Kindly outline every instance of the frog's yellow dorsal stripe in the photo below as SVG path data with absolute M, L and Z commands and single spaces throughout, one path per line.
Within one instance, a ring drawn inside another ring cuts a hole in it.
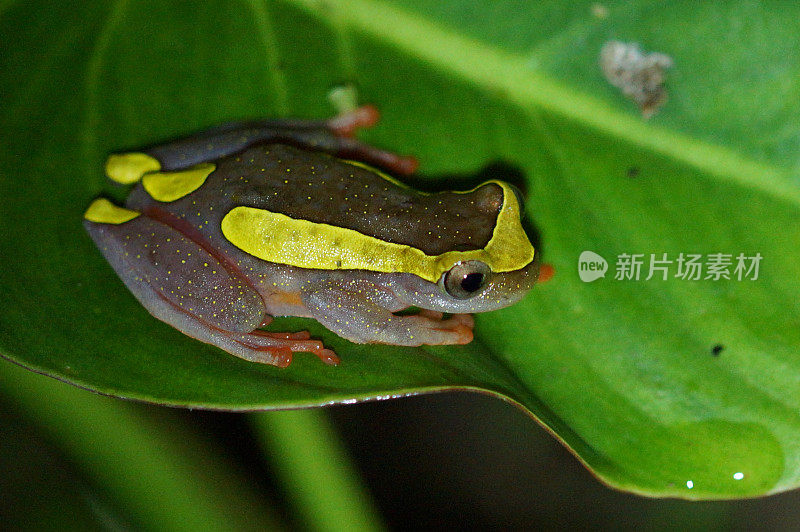
M 211 163 L 200 163 L 186 170 L 163 172 L 153 172 L 145 174 L 142 178 L 142 185 L 152 198 L 161 202 L 171 202 L 181 198 L 200 188 L 208 177 L 217 167 Z
M 132 184 L 138 182 L 147 173 L 161 170 L 161 164 L 157 159 L 144 153 L 136 152 L 131 153 L 115 154 L 110 155 L 106 160 L 105 169 L 106 175 L 112 180 L 122 184 Z
M 108 200 L 104 198 L 99 198 L 92 202 L 84 214 L 84 218 L 95 223 L 120 224 L 124 223 L 133 219 L 140 215 L 139 212 L 116 206 Z
M 497 181 L 504 190 L 504 204 L 498 216 L 492 237 L 484 249 L 465 251 L 452 251 L 433 256 L 411 246 L 389 242 L 364 234 L 352 229 L 292 218 L 284 214 L 256 208 L 242 206 L 233 208 L 221 221 L 222 233 L 233 245 L 255 257 L 271 262 L 309 269 L 340 270 L 354 269 L 390 273 L 410 273 L 434 283 L 458 261 L 479 260 L 487 264 L 493 272 L 506 272 L 525 268 L 533 259 L 534 251 L 520 223 L 520 207 L 513 192 L 507 184 Z
M 217 167 L 211 163 L 201 163 L 185 170 L 161 172 L 161 165 L 159 161 L 150 155 L 139 152 L 122 153 L 108 156 L 105 167 L 105 172 L 110 179 L 122 184 L 132 184 L 141 180 L 143 186 L 150 196 L 160 202 L 171 202 L 187 195 L 202 186 L 206 179 Z

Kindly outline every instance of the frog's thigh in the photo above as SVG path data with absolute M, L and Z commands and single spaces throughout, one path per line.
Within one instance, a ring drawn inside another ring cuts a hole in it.
M 428 314 L 398 316 L 374 302 L 380 300 L 370 298 L 370 291 L 362 288 L 357 292 L 338 287 L 333 283 L 316 288 L 303 291 L 301 296 L 304 303 L 315 319 L 340 336 L 357 343 L 381 343 L 406 346 L 460 344 L 467 344 L 473 339 L 471 323 L 459 317 L 443 320 L 438 316 Z M 381 292 L 379 288 L 375 287 L 376 296 Z
M 198 324 L 232 332 L 251 332 L 265 320 L 265 307 L 259 294 L 237 275 L 231 273 L 212 255 L 196 243 L 173 229 L 143 215 L 122 224 L 110 224 L 86 222 L 86 228 L 111 265 L 140 302 L 158 318 L 195 337 L 194 331 L 185 330 L 187 316 L 195 317 Z
M 236 275 L 228 272 L 213 256 L 198 245 L 167 226 L 141 215 L 120 225 L 85 222 L 88 231 L 109 262 L 134 295 L 152 315 L 195 339 L 214 345 L 236 356 L 251 361 L 285 367 L 291 363 L 294 352 L 312 352 L 327 364 L 337 364 L 339 360 L 335 353 L 325 348 L 321 342 L 308 339 L 308 333 L 268 333 L 254 329 L 272 318 L 267 315 L 260 295 Z

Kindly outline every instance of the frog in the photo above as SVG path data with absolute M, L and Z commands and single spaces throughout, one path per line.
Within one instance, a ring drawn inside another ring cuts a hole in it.
M 473 313 L 492 311 L 519 302 L 540 277 L 540 261 L 522 225 L 524 204 L 518 189 L 501 180 L 490 180 L 468 191 L 421 192 L 393 177 L 414 174 L 418 160 L 359 142 L 355 133 L 378 122 L 377 108 L 365 105 L 325 120 L 279 119 L 234 122 L 135 151 L 110 154 L 104 168 L 111 181 L 132 186 L 123 207 L 101 197 L 89 204 L 82 221 L 91 239 L 130 292 L 153 316 L 185 334 L 248 361 L 282 367 L 289 366 L 296 352 L 312 353 L 328 365 L 339 365 L 340 357 L 307 331 L 282 333 L 263 330 L 277 315 L 312 318 L 339 336 L 354 343 L 408 346 L 469 344 L 473 338 Z

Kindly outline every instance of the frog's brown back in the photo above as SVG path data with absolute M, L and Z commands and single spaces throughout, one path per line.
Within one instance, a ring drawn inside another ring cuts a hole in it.
M 414 246 L 429 255 L 436 255 L 449 251 L 481 250 L 491 239 L 498 213 L 503 203 L 503 190 L 498 184 L 489 183 L 469 193 L 444 192 L 432 194 L 424 194 L 396 183 L 369 169 L 322 154 L 285 145 L 272 144 L 253 147 L 239 154 L 221 159 L 203 188 L 210 191 L 222 191 L 224 198 L 215 198 L 229 206 L 248 206 L 284 214 L 292 218 L 347 228 L 389 242 Z

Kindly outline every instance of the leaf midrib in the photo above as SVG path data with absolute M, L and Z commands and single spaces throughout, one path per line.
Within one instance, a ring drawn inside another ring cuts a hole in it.
M 725 147 L 697 140 L 686 135 L 643 122 L 639 117 L 614 110 L 600 100 L 560 83 L 544 73 L 533 70 L 528 59 L 465 36 L 410 11 L 375 0 L 350 0 L 333 4 L 316 0 L 282 0 L 308 12 L 317 18 L 321 24 L 326 24 L 326 11 L 337 10 L 337 20 L 345 27 L 389 44 L 406 53 L 483 88 L 490 93 L 501 94 L 524 110 L 544 109 L 565 119 L 655 153 L 722 180 L 766 194 L 800 208 L 800 190 L 791 184 L 792 175 L 789 171 L 745 157 Z

